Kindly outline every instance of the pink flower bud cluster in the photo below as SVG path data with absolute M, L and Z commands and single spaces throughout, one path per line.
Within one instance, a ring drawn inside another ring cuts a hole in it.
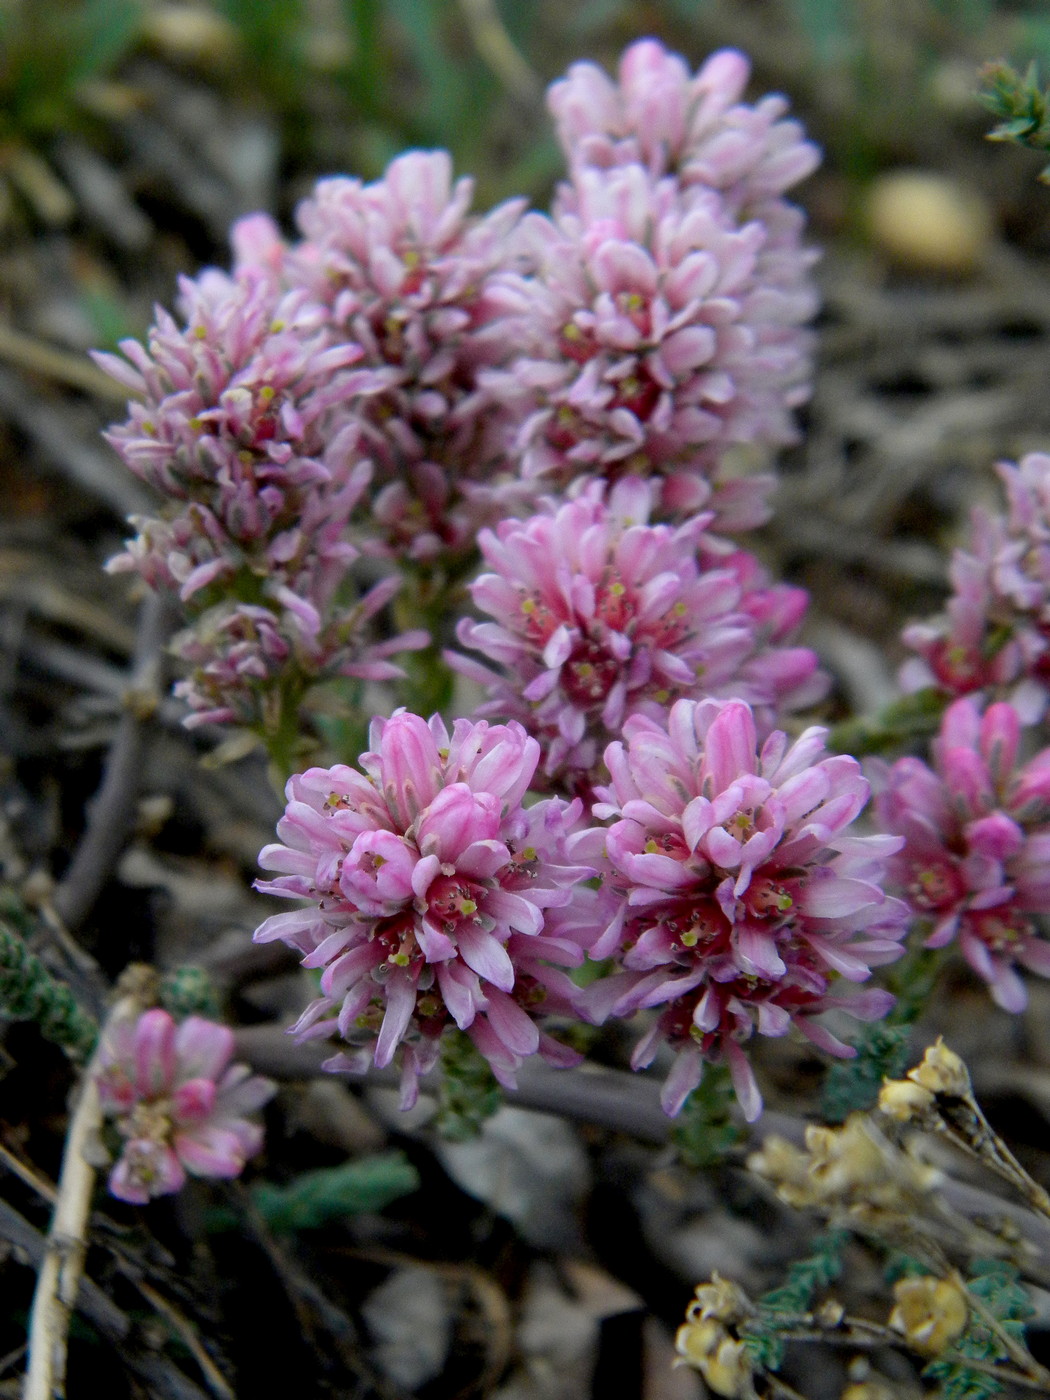
M 522 1058 L 537 1052 L 561 1064 L 577 1058 L 536 1024 L 548 1013 L 578 1015 L 578 992 L 562 969 L 582 963 L 583 946 L 551 916 L 572 901 L 572 886 L 595 873 L 571 857 L 583 804 L 552 798 L 525 809 L 521 805 L 539 760 L 539 745 L 519 726 L 457 720 L 451 737 L 437 716 L 428 722 L 403 710 L 372 724 L 372 750 L 354 767 L 314 768 L 289 780 L 287 812 L 277 828 L 282 843 L 265 847 L 259 859 L 264 869 L 282 873 L 256 887 L 282 897 L 310 899 L 309 907 L 269 918 L 256 932 L 257 941 L 284 940 L 303 954 L 304 967 L 322 969 L 319 998 L 306 1010 L 294 1030 L 305 1039 L 337 1033 L 354 1048 L 328 1061 L 329 1068 L 363 1071 L 370 1062 L 382 1068 L 401 1050 L 403 1104 L 414 1102 L 418 1076 L 434 1064 L 441 1032 L 451 1023 L 466 1031 L 502 1083 L 511 1085 Z
M 932 749 L 933 767 L 914 757 L 904 757 L 885 770 L 875 806 L 883 826 L 905 838 L 903 848 L 890 859 L 890 872 L 899 892 L 929 930 L 925 946 L 938 949 L 955 940 L 971 967 L 988 983 L 994 1000 L 1011 1013 L 1023 1010 L 1028 997 L 1017 966 L 1050 977 L 1050 939 L 1046 938 L 1045 915 L 1050 906 L 1050 749 L 1044 749 L 1026 763 L 1020 762 L 1021 722 L 1013 704 L 992 703 L 982 715 L 975 701 L 962 699 L 949 706 Z
M 277 1088 L 271 1081 L 252 1075 L 246 1065 L 230 1063 L 235 1045 L 230 1028 L 193 1016 L 178 1026 L 166 1010 L 154 1009 L 110 1027 L 102 1046 L 96 1081 L 104 1116 L 113 1119 L 124 1145 L 109 1178 L 109 1191 L 122 1200 L 144 1205 L 151 1197 L 178 1192 L 189 1175 L 216 1178 L 236 1178 L 263 1143 L 263 1127 L 248 1118 L 271 1098 Z
M 523 200 L 510 200 L 485 215 L 471 215 L 472 181 L 454 179 L 448 153 L 412 151 L 398 157 L 375 183 L 340 177 L 321 181 L 297 211 L 299 238 L 288 243 L 265 215 L 235 226 L 233 274 L 212 270 L 182 283 L 178 319 L 160 310 L 146 347 L 130 341 L 98 360 L 140 398 L 108 438 L 131 469 L 161 493 L 158 516 L 133 520 L 138 534 L 111 564 L 179 593 L 193 620 L 175 648 L 193 670 L 180 686 L 198 722 L 232 720 L 270 731 L 314 681 L 341 674 L 376 680 L 398 675 L 388 656 L 425 643 L 417 632 L 379 642 L 369 622 L 394 589 L 388 579 L 361 599 L 352 580 L 359 550 L 423 567 L 434 584 L 464 575 L 480 528 L 532 508 L 539 483 L 580 494 L 586 478 L 656 477 L 661 487 L 653 508 L 675 521 L 710 510 L 722 530 L 750 528 L 766 518 L 769 476 L 733 479 L 723 459 L 736 442 L 772 447 L 793 440 L 792 411 L 808 393 L 812 254 L 801 246 L 801 215 L 783 195 L 818 159 L 778 97 L 742 102 L 749 66 L 739 53 L 717 53 L 695 76 L 657 43 L 647 40 L 626 51 L 618 85 L 590 65 L 578 65 L 550 94 L 570 168 L 551 217 L 523 214 Z M 579 720 L 563 709 L 554 720 L 562 747 L 580 745 Z M 749 612 L 750 604 L 728 587 L 721 612 Z M 766 640 L 779 648 L 787 630 L 773 625 Z M 726 645 L 721 635 L 704 644 L 711 657 Z M 767 701 L 741 677 L 745 698 Z
M 954 552 L 949 577 L 954 588 L 943 616 L 907 627 L 903 640 L 918 656 L 903 668 L 902 683 L 911 691 L 930 684 L 955 697 L 980 692 L 990 697 L 1011 699 L 1024 722 L 1035 722 L 1044 714 L 1050 695 L 1050 455 L 1032 453 L 1017 463 L 1001 462 L 996 468 L 1007 494 L 1008 510 L 1005 516 L 976 507 L 973 513 L 969 549 Z
M 908 910 L 880 888 L 886 860 L 901 844 L 899 836 L 855 836 L 848 830 L 868 799 L 868 786 L 854 758 L 824 755 L 824 730 L 810 727 L 792 744 L 776 731 L 759 747 L 752 711 L 741 702 L 679 700 L 664 724 L 637 713 L 623 725 L 624 741 L 609 745 L 605 759 L 613 779 L 593 811 L 614 825 L 581 841 L 581 855 L 603 842 L 611 918 L 589 949 L 591 957 L 616 957 L 624 970 L 593 987 L 594 1007 L 620 1017 L 646 1006 L 662 1010 L 634 1053 L 635 1068 L 648 1064 L 664 1042 L 676 1052 L 663 1093 L 664 1109 L 675 1114 L 701 1078 L 705 1061 L 726 1063 L 748 1120 L 761 1112 L 761 1097 L 743 1047 L 754 1033 L 780 1037 L 792 1026 L 835 1056 L 855 1053 L 811 1018 L 836 1006 L 862 1019 L 879 1019 L 894 999 L 880 988 L 844 997 L 833 990 L 834 981 L 864 982 L 874 967 L 898 957 Z
M 521 244 L 532 266 L 507 278 L 507 295 L 518 298 L 524 355 L 486 381 L 522 397 L 524 420 L 517 441 L 524 477 L 544 476 L 562 482 L 584 472 L 652 474 L 665 479 L 665 508 L 690 511 L 706 504 L 727 447 L 738 442 L 776 446 L 795 440 L 790 411 L 808 397 L 811 337 L 803 328 L 817 307 L 809 272 L 814 255 L 800 245 L 802 215 L 782 198 L 783 191 L 813 170 L 818 155 L 794 123 L 781 121 L 783 100 L 769 97 L 755 109 L 739 101 L 750 70 L 743 56 L 729 51 L 714 55 L 696 76 L 653 40 L 630 47 L 622 60 L 619 88 L 591 64 L 577 65 L 549 96 L 569 163 L 570 182 L 560 189 L 552 219 L 531 216 L 523 222 Z M 763 519 L 765 482 L 755 481 L 748 506 L 749 524 Z
M 509 424 L 506 406 L 482 385 L 482 370 L 505 362 L 510 351 L 497 276 L 512 260 L 511 239 L 526 202 L 512 199 L 481 218 L 469 214 L 474 181 L 464 178 L 454 182 L 448 153 L 411 151 L 393 161 L 382 179 L 369 185 L 348 177 L 323 180 L 296 213 L 303 239 L 290 250 L 284 272 L 289 285 L 303 288 L 323 306 L 336 337 L 361 346 L 362 362 L 383 378 L 383 391 L 358 401 L 357 412 L 369 454 L 376 465 L 378 492 L 372 504 L 374 523 L 396 551 L 426 562 L 471 548 L 478 527 L 514 494 L 508 479 L 514 472 L 505 450 Z
M 712 514 L 697 515 L 681 526 L 648 525 L 653 492 L 649 482 L 627 477 L 607 493 L 603 482 L 593 482 L 568 504 L 546 501 L 546 512 L 523 522 L 507 521 L 478 537 L 481 551 L 490 569 L 469 586 L 475 606 L 495 621 L 461 621 L 457 632 L 461 643 L 501 665 L 502 675 L 459 655 L 449 658 L 454 667 L 487 685 L 492 698 L 477 712 L 517 719 L 541 741 L 546 776 L 579 785 L 596 778 L 600 756 L 632 712 L 661 718 L 675 698 L 720 696 L 742 698 L 755 707 L 768 731 L 778 713 L 818 699 L 825 685 L 812 650 L 782 646 L 800 622 L 806 596 L 798 590 L 767 586 L 753 556 L 726 550 L 705 533 Z
M 357 345 L 337 342 L 326 327 L 324 312 L 301 291 L 282 292 L 259 249 L 275 246 L 261 217 L 235 229 L 235 241 L 254 255 L 230 276 L 213 270 L 181 283 L 182 326 L 160 309 L 146 348 L 131 340 L 121 343 L 125 358 L 98 355 L 100 364 L 138 395 L 127 421 L 107 436 L 128 466 L 162 495 L 162 515 L 131 520 L 139 534 L 108 567 L 138 572 L 153 586 L 175 589 L 191 613 L 200 617 L 176 647 L 197 669 L 183 689 L 197 720 L 259 721 L 260 695 L 295 671 L 311 678 L 336 674 L 378 679 L 397 673 L 384 658 L 392 651 L 426 645 L 422 633 L 370 646 L 362 626 L 398 586 L 392 579 L 360 598 L 348 579 L 358 551 L 347 538 L 348 521 L 368 484 L 371 469 L 360 453 L 360 425 L 345 411 L 349 401 L 377 390 L 376 374 L 354 366 L 363 354 Z

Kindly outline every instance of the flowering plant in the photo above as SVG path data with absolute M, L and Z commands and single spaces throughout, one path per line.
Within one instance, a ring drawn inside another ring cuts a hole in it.
M 102 362 L 142 397 L 110 441 L 165 502 L 112 564 L 179 593 L 190 622 L 175 648 L 194 669 L 180 685 L 196 723 L 245 723 L 264 739 L 285 777 L 287 806 L 258 889 L 303 905 L 265 920 L 255 937 L 288 942 L 321 983 L 292 1030 L 300 1039 L 335 1039 L 328 1069 L 358 1072 L 399 1062 L 404 1106 L 457 1031 L 505 1087 L 529 1055 L 574 1063 L 580 1022 L 632 1017 L 642 1030 L 632 1065 L 665 1059 L 664 1108 L 678 1115 L 710 1065 L 726 1070 L 748 1119 L 761 1111 L 753 1042 L 795 1029 L 833 1057 L 857 1054 L 834 1030 L 844 1011 L 867 1021 L 912 1014 L 884 985 L 849 991 L 917 941 L 931 951 L 957 943 L 1003 1007 L 1024 1005 L 1019 967 L 1050 971 L 1039 920 L 1047 899 L 1045 754 L 1022 760 L 1023 729 L 1045 706 L 1050 456 L 1001 467 L 1009 515 L 975 514 L 973 548 L 957 555 L 947 617 L 910 627 L 903 683 L 946 714 L 928 764 L 913 755 L 881 768 L 873 810 L 858 760 L 829 750 L 827 730 L 794 717 L 823 698 L 829 684 L 812 649 L 795 643 L 807 594 L 774 580 L 737 537 L 767 517 L 771 476 L 739 471 L 736 447 L 769 453 L 796 438 L 794 411 L 809 394 L 814 256 L 788 192 L 819 158 L 779 96 L 746 103 L 747 60 L 727 50 L 695 72 L 651 39 L 628 48 L 616 78 L 579 63 L 549 93 L 567 172 L 546 215 L 513 200 L 486 214 L 471 213 L 472 188 L 442 152 L 406 152 L 374 183 L 324 179 L 298 208 L 296 241 L 256 215 L 234 229 L 234 270 L 183 282 L 179 322 L 161 312 L 146 349 L 130 342 Z M 333 675 L 368 680 L 378 709 L 367 753 L 332 751 L 324 765 L 295 771 L 310 688 Z M 449 725 L 430 700 L 455 694 L 464 713 Z M 387 658 L 427 645 L 408 678 Z M 403 582 L 394 625 L 381 612 Z

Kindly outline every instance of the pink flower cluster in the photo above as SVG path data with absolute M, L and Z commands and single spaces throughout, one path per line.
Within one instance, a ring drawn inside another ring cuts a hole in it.
M 175 1193 L 185 1184 L 187 1173 L 200 1177 L 235 1178 L 262 1145 L 263 1129 L 247 1117 L 272 1098 L 276 1085 L 251 1073 L 246 1065 L 230 1064 L 234 1047 L 230 1028 L 193 1016 L 178 1026 L 166 1010 L 154 1009 L 110 1027 L 102 1047 L 96 1081 L 104 1115 L 113 1119 L 124 1144 L 109 1179 L 109 1191 L 122 1200 L 144 1205 L 153 1196 Z
M 977 508 L 973 511 L 970 548 L 954 552 L 950 572 L 953 592 L 943 617 L 911 625 L 904 633 L 904 642 L 919 655 L 902 670 L 902 683 L 911 691 L 930 684 L 954 697 L 975 693 L 1011 700 L 1026 723 L 1040 719 L 1050 698 L 1050 455 L 1032 453 L 1015 463 L 1003 462 L 996 468 L 1007 493 L 1008 511 L 1005 516 Z
M 492 699 L 477 712 L 516 718 L 541 741 L 545 773 L 581 785 L 595 776 L 600 755 L 632 712 L 660 718 L 676 697 L 731 696 L 749 701 L 770 728 L 777 713 L 818 699 L 824 683 L 812 650 L 781 646 L 800 621 L 806 598 L 799 590 L 766 586 L 756 561 L 742 552 L 719 551 L 719 543 L 705 534 L 712 515 L 697 515 L 681 526 L 649 525 L 653 488 L 639 478 L 626 478 L 607 493 L 602 482 L 593 482 L 568 504 L 547 501 L 546 512 L 523 522 L 510 520 L 478 537 L 482 555 L 493 572 L 482 574 L 470 587 L 474 604 L 495 621 L 459 623 L 458 640 L 503 667 L 503 675 L 462 657 L 450 657 L 452 666 L 488 686 Z
M 904 838 L 903 848 L 890 859 L 890 873 L 901 894 L 928 930 L 926 947 L 940 948 L 956 939 L 968 963 L 988 983 L 996 1003 L 1017 1013 L 1026 1005 L 1026 991 L 1016 966 L 1050 977 L 1050 944 L 1042 921 L 1050 905 L 1050 748 L 1024 763 L 1020 762 L 1021 724 L 1016 708 L 1008 703 L 992 703 L 982 715 L 975 701 L 962 699 L 949 706 L 932 749 L 933 767 L 914 757 L 901 758 L 885 771 L 875 806 L 883 826 Z
M 425 562 L 470 549 L 478 526 L 515 494 L 505 479 L 498 490 L 492 477 L 512 474 L 505 452 L 508 423 L 506 406 L 484 387 L 482 371 L 505 361 L 510 352 L 497 276 L 511 260 L 511 241 L 525 201 L 511 200 L 479 219 L 468 214 L 474 182 L 464 178 L 454 182 L 448 153 L 413 151 L 394 159 L 382 180 L 368 185 L 347 177 L 322 180 L 296 213 L 303 239 L 289 251 L 284 277 L 324 305 L 335 337 L 361 346 L 362 362 L 383 377 L 383 391 L 359 400 L 357 413 L 380 488 L 372 504 L 375 523 L 394 550 Z
M 869 792 L 855 759 L 824 755 L 823 730 L 810 728 L 793 744 L 776 731 L 759 747 L 752 709 L 741 701 L 677 701 L 663 722 L 635 713 L 605 755 L 612 777 L 593 813 L 613 825 L 583 827 L 580 804 L 556 798 L 520 805 L 537 767 L 540 746 L 518 726 L 459 720 L 451 738 L 436 716 L 428 722 L 403 711 L 373 726 L 373 748 L 355 768 L 314 769 L 291 779 L 279 843 L 263 850 L 261 864 L 280 875 L 258 889 L 308 901 L 306 907 L 268 919 L 255 934 L 258 941 L 282 939 L 302 953 L 304 966 L 322 969 L 320 994 L 293 1029 L 302 1039 L 337 1035 L 352 1048 L 335 1054 L 326 1067 L 355 1072 L 388 1064 L 401 1049 L 403 1104 L 414 1102 L 419 1078 L 436 1060 L 439 1037 L 452 1022 L 467 1032 L 502 1084 L 512 1085 L 521 1060 L 537 1051 L 557 1064 L 574 1063 L 575 1055 L 536 1023 L 549 1015 L 597 1020 L 655 1007 L 660 1013 L 635 1053 L 635 1067 L 647 1065 L 663 1042 L 676 1053 L 662 1102 L 674 1114 L 700 1080 L 705 1061 L 727 1063 L 748 1118 L 757 1116 L 762 1102 L 743 1047 L 753 1034 L 783 1036 L 793 1025 L 833 1055 L 854 1053 L 813 1018 L 836 1007 L 865 1020 L 885 1015 L 894 998 L 880 988 L 844 996 L 832 984 L 867 981 L 873 967 L 898 957 L 908 907 L 881 890 L 887 860 L 903 843 L 897 835 L 855 836 L 849 830 Z M 586 954 L 615 962 L 613 973 L 582 990 L 566 975 Z
M 824 755 L 824 730 L 809 728 L 792 744 L 776 731 L 759 747 L 753 716 L 745 703 L 679 700 L 664 724 L 636 714 L 623 725 L 624 741 L 610 745 L 605 756 L 612 780 L 594 814 L 614 819 L 611 828 L 580 842 L 584 854 L 600 839 L 607 856 L 606 888 L 615 896 L 611 919 L 589 949 L 592 958 L 618 956 L 624 971 L 594 986 L 595 1007 L 622 1016 L 642 1007 L 661 1007 L 660 1015 L 634 1053 L 635 1068 L 649 1064 L 661 1042 L 675 1050 L 675 1062 L 663 1091 L 664 1108 L 673 1115 L 700 1081 L 705 1060 L 727 1063 L 747 1119 L 761 1112 L 761 1096 L 742 1046 L 755 1033 L 780 1037 L 792 1026 L 835 1056 L 855 1053 L 811 1017 L 836 1006 L 862 1019 L 879 1019 L 894 999 L 880 988 L 845 997 L 831 990 L 836 978 L 863 983 L 873 967 L 898 957 L 907 914 L 905 905 L 884 895 L 881 885 L 886 859 L 902 844 L 898 836 L 855 836 L 848 830 L 867 800 L 868 786 L 854 758 Z
M 783 191 L 814 169 L 818 156 L 794 123 L 781 121 L 783 100 L 769 97 L 755 109 L 739 102 L 750 70 L 742 55 L 729 51 L 713 55 L 696 76 L 653 40 L 629 47 L 621 63 L 619 88 L 591 64 L 576 65 L 549 95 L 569 164 L 570 182 L 560 188 L 552 219 L 529 215 L 522 227 L 522 246 L 532 266 L 507 278 L 507 293 L 519 299 L 523 356 L 487 380 L 522 396 L 524 420 L 517 439 L 524 477 L 545 476 L 561 483 L 582 472 L 652 474 L 664 479 L 664 506 L 671 510 L 695 510 L 707 502 L 727 446 L 742 442 L 776 446 L 795 440 L 790 411 L 808 397 L 811 338 L 803 328 L 817 306 L 809 272 L 814 255 L 800 245 L 802 215 L 783 199 Z M 740 524 L 759 523 L 768 482 L 755 481 L 746 501 L 733 503 Z
M 182 326 L 160 309 L 146 349 L 133 340 L 120 345 L 126 359 L 100 354 L 98 362 L 142 399 L 130 405 L 130 419 L 107 436 L 131 470 L 158 490 L 165 505 L 161 517 L 132 519 L 139 534 L 108 567 L 136 571 L 152 586 L 174 588 L 196 621 L 175 647 L 196 669 L 182 689 L 198 721 L 265 723 L 265 694 L 297 676 L 351 675 L 378 680 L 400 673 L 385 659 L 391 652 L 426 645 L 424 633 L 369 643 L 363 626 L 399 586 L 390 578 L 360 597 L 348 579 L 358 551 L 348 540 L 348 522 L 370 478 L 370 467 L 360 454 L 360 426 L 345 410 L 349 400 L 377 391 L 376 373 L 353 367 L 363 354 L 358 346 L 333 340 L 321 309 L 301 291 L 282 292 L 260 250 L 277 246 L 262 216 L 235 229 L 234 241 L 246 254 L 231 277 L 213 270 L 181 283 Z
M 560 1064 L 577 1058 L 536 1024 L 545 1014 L 578 1014 L 576 989 L 561 968 L 582 963 L 582 945 L 558 930 L 557 911 L 571 903 L 573 885 L 595 873 L 571 858 L 582 805 L 553 799 L 521 807 L 539 759 L 539 745 L 519 726 L 457 720 L 451 738 L 442 723 L 399 711 L 391 719 L 373 721 L 372 751 L 360 757 L 361 768 L 312 769 L 289 780 L 287 810 L 277 829 L 283 843 L 265 847 L 259 859 L 264 868 L 282 874 L 256 887 L 279 896 L 311 900 L 310 907 L 270 918 L 255 932 L 257 941 L 281 939 L 302 952 L 304 966 L 323 969 L 319 998 L 306 1010 L 295 1029 L 304 1038 L 338 1033 L 357 1048 L 353 1055 L 338 1054 L 328 1067 L 363 1071 L 369 1063 L 387 1066 L 401 1047 L 403 1103 L 413 1103 L 419 1074 L 432 1067 L 441 1031 L 452 1022 L 468 1034 L 502 1083 L 512 1085 L 521 1058 L 538 1052 Z

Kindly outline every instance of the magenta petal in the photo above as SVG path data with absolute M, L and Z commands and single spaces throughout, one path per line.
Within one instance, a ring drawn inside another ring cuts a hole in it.
M 701 1083 L 704 1063 L 700 1051 L 687 1048 L 678 1052 L 671 1070 L 661 1090 L 660 1101 L 664 1112 L 669 1116 L 677 1116 L 690 1094 Z
M 456 863 L 457 873 L 467 875 L 476 879 L 490 879 L 511 862 L 511 851 L 502 841 L 492 839 L 476 840 L 457 856 Z
M 997 970 L 994 980 L 990 984 L 993 1000 L 1005 1010 L 1013 1014 L 1017 1014 L 1024 1010 L 1027 1004 L 1028 996 L 1024 981 L 1012 966 L 1006 965 Z
M 800 892 L 799 907 L 808 917 L 838 919 L 855 914 L 865 908 L 882 902 L 882 892 L 867 881 L 845 878 L 817 878 L 809 881 Z
M 405 830 L 434 799 L 441 787 L 442 765 L 433 733 L 424 719 L 400 710 L 384 723 L 380 740 L 381 776 L 384 795 Z
M 757 739 L 753 717 L 749 707 L 740 702 L 732 701 L 724 706 L 713 721 L 707 735 L 704 756 L 704 770 L 712 778 L 714 794 L 720 793 L 742 775 L 755 772 L 757 761 L 756 747 Z
M 466 783 L 454 783 L 443 789 L 434 799 L 420 818 L 416 838 L 420 849 L 425 855 L 435 854 L 441 862 L 455 864 L 459 854 L 475 842 L 497 839 L 499 832 L 501 803 L 498 797 L 489 792 L 474 792 Z
M 497 1082 L 504 1088 L 512 1090 L 516 1088 L 516 1071 L 518 1059 L 502 1042 L 487 1019 L 479 1015 L 470 1026 L 468 1034 L 478 1050 L 487 1061 Z
M 246 1064 L 233 1065 L 224 1075 L 217 1085 L 218 1093 L 216 1104 L 217 1115 L 227 1119 L 254 1112 L 271 1100 L 277 1091 L 277 1084 L 263 1076 L 253 1075 Z
M 535 1023 L 513 999 L 497 991 L 489 990 L 486 995 L 487 1004 L 486 1013 L 487 1019 L 503 1044 L 516 1055 L 524 1057 L 534 1054 L 539 1046 L 539 1032 Z
M 174 1151 L 163 1145 L 147 1139 L 131 1139 L 125 1144 L 122 1154 L 109 1178 L 109 1188 L 116 1197 L 138 1204 L 144 1204 L 153 1196 L 175 1193 L 184 1185 L 186 1178 L 184 1169 Z
M 952 941 L 959 927 L 960 917 L 959 912 L 952 912 L 936 923 L 932 932 L 924 941 L 923 946 L 929 948 L 938 948 L 946 945 Z
M 482 978 L 504 991 L 509 991 L 513 988 L 515 977 L 514 967 L 504 946 L 495 937 L 476 927 L 463 927 L 458 934 L 459 950 L 464 962 Z
M 409 975 L 398 971 L 390 976 L 386 984 L 386 1010 L 375 1048 L 374 1061 L 377 1068 L 382 1068 L 389 1064 L 409 1025 L 416 1004 L 416 985 Z
M 118 1199 L 135 1205 L 146 1205 L 150 1199 L 151 1193 L 141 1178 L 130 1170 L 126 1152 L 120 1158 L 110 1173 L 107 1184 L 111 1194 Z
M 184 1079 L 205 1078 L 218 1079 L 232 1058 L 234 1047 L 234 1036 L 229 1027 L 195 1016 L 190 1016 L 179 1026 L 175 1036 L 175 1049 L 179 1066 L 179 1078 Z
M 690 801 L 682 815 L 682 829 L 685 840 L 690 850 L 694 850 L 699 842 L 710 829 L 712 820 L 712 804 L 708 799 L 699 796 Z
M 207 1078 L 197 1078 L 181 1084 L 176 1090 L 173 1096 L 174 1118 L 181 1123 L 199 1123 L 208 1117 L 214 1109 L 217 1090 L 215 1081 Z
M 191 1130 L 175 1133 L 174 1148 L 182 1164 L 193 1175 L 205 1177 L 228 1178 L 236 1177 L 243 1169 L 245 1161 L 242 1146 L 237 1134 L 231 1130 L 212 1125 L 199 1125 Z
M 970 823 L 965 829 L 965 835 L 972 849 L 996 861 L 1006 861 L 1019 852 L 1024 844 L 1025 836 L 1021 828 L 1002 812 L 996 812 Z
M 413 870 L 411 887 L 413 894 L 419 898 L 424 898 L 431 883 L 437 876 L 441 867 L 441 861 L 438 855 L 433 854 L 422 857 L 417 861 Z
M 713 863 L 726 870 L 736 869 L 740 863 L 742 851 L 741 843 L 720 827 L 712 827 L 703 839 L 704 852 Z
M 730 1040 L 725 1044 L 725 1055 L 729 1064 L 732 1082 L 746 1121 L 750 1123 L 756 1121 L 762 1112 L 763 1102 L 752 1068 L 743 1051 L 737 1043 Z
M 1045 977 L 1050 977 L 1050 944 L 1040 939 L 1033 937 L 1026 940 L 1018 949 L 1016 953 L 1017 960 L 1030 971 Z
M 472 1024 L 477 1013 L 476 988 L 476 976 L 458 961 L 437 963 L 436 976 L 444 1003 L 459 1028 L 466 1029 Z
M 857 1053 L 856 1048 L 847 1044 L 837 1037 L 825 1026 L 807 1017 L 801 1017 L 797 1022 L 800 1032 L 809 1040 L 827 1053 L 840 1058 L 855 1058 Z
M 456 956 L 457 952 L 456 944 L 449 937 L 434 926 L 428 919 L 424 918 L 416 924 L 416 939 L 427 961 L 433 963 L 445 961 Z
M 170 1089 L 174 1078 L 176 1057 L 176 1032 L 174 1020 L 167 1011 L 156 1008 L 143 1014 L 137 1024 L 134 1040 L 136 1086 L 140 1095 L 146 1098 L 156 1096 Z
M 871 968 L 868 962 L 849 951 L 848 947 L 843 947 L 833 943 L 830 939 L 813 936 L 807 940 L 814 951 L 823 962 L 848 980 L 857 982 L 865 980 L 871 975 Z
M 771 935 L 754 925 L 745 923 L 734 931 L 734 944 L 739 965 L 747 975 L 756 976 L 768 981 L 780 979 L 787 972 L 787 966 L 777 952 L 775 941 Z
M 543 927 L 543 916 L 538 907 L 529 900 L 509 891 L 494 889 L 486 892 L 482 905 L 482 912 L 499 925 L 527 935 L 538 934 Z

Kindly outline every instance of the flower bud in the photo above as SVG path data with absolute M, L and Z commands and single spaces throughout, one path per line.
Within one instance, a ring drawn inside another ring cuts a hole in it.
M 687 1318 L 690 1322 L 711 1319 L 726 1324 L 738 1323 L 748 1318 L 754 1310 L 747 1296 L 739 1286 L 714 1272 L 709 1283 L 703 1283 L 697 1286 L 694 1300 L 687 1311 Z
M 957 1098 L 968 1098 L 972 1096 L 972 1087 L 969 1074 L 962 1059 L 938 1038 L 937 1042 L 927 1049 L 920 1065 L 908 1072 L 908 1078 L 934 1095 L 944 1095 Z
M 854 1114 L 840 1128 L 808 1127 L 806 1131 L 806 1144 L 811 1154 L 810 1176 L 824 1197 L 841 1196 L 860 1186 L 882 1183 L 887 1177 L 888 1167 L 881 1140 L 876 1138 L 861 1114 Z
M 888 1116 L 900 1122 L 907 1122 L 922 1118 L 933 1106 L 934 1096 L 932 1092 L 909 1079 L 904 1080 L 885 1080 L 880 1093 L 878 1103 L 879 1109 Z
M 901 1278 L 894 1286 L 895 1306 L 889 1318 L 890 1327 L 902 1334 L 908 1345 L 923 1355 L 938 1356 L 962 1335 L 968 1321 L 968 1304 L 964 1293 L 955 1282 L 929 1276 Z
M 710 1390 L 716 1395 L 732 1400 L 749 1400 L 754 1394 L 752 1368 L 743 1343 L 733 1338 L 722 1324 L 712 1318 L 685 1323 L 676 1333 L 675 1346 L 681 1360 L 678 1364 L 685 1364 L 699 1371 Z

